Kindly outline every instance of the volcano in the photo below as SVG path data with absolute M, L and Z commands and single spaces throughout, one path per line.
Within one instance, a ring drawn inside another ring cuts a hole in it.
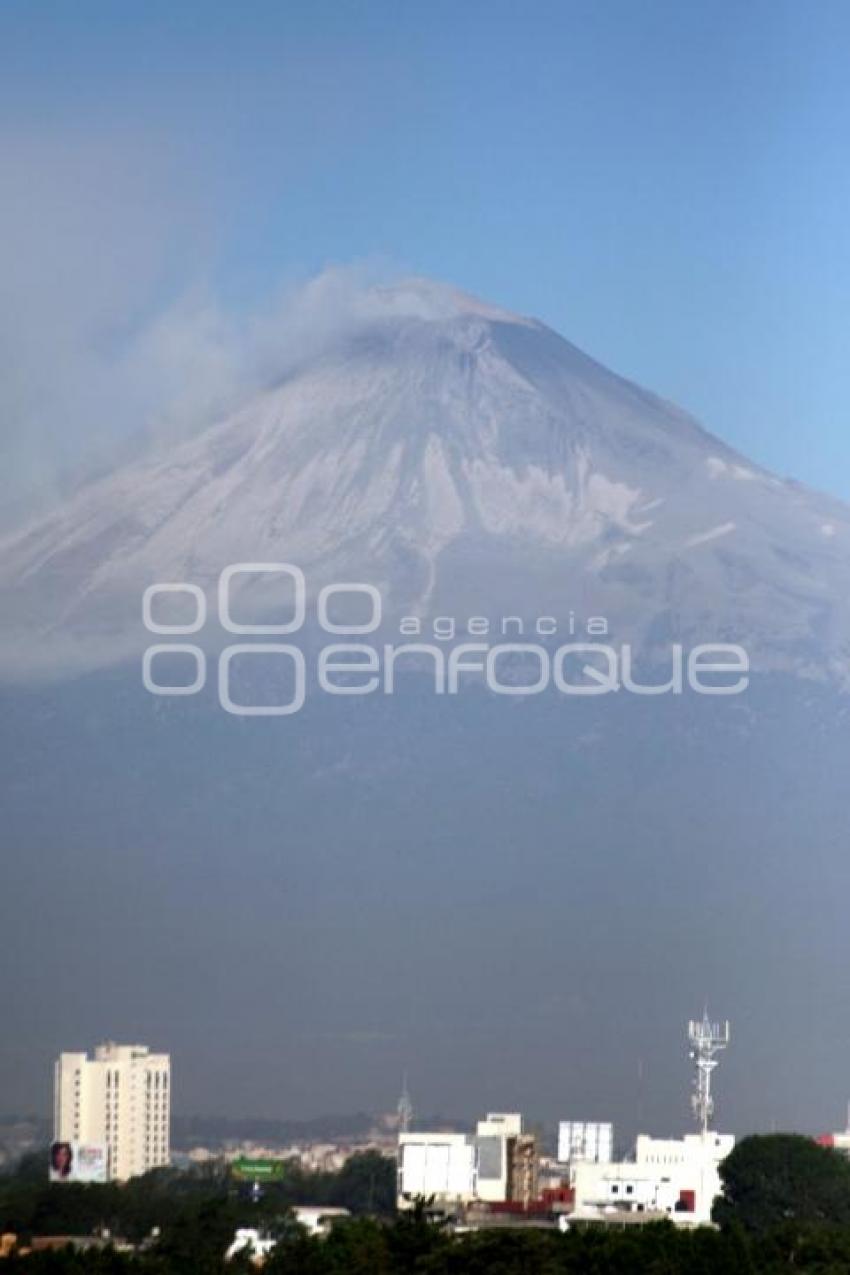
M 847 681 L 850 669 L 850 510 L 840 503 L 765 471 L 704 430 L 686 413 L 605 369 L 543 324 L 485 304 L 445 285 L 419 279 L 370 291 L 357 314 L 318 350 L 231 415 L 182 444 L 117 469 L 38 522 L 19 530 L 0 544 L 7 653 L 15 666 L 118 662 L 140 638 L 139 597 L 152 581 L 189 581 L 210 592 L 222 569 L 235 561 L 287 561 L 306 570 L 313 589 L 330 580 L 364 580 L 378 586 L 395 614 L 604 616 L 616 636 L 651 655 L 670 639 L 738 642 L 747 646 L 755 668 Z
M 846 787 L 842 764 L 850 749 L 848 612 L 850 512 L 839 503 L 768 473 L 708 433 L 687 414 L 608 371 L 546 327 L 425 280 L 369 292 L 353 317 L 296 364 L 226 418 L 178 445 L 118 468 L 1 544 L 6 675 L 31 682 L 1 687 L 7 858 L 0 925 L 29 958 L 0 984 L 4 1004 L 39 1005 L 63 1040 L 115 1030 L 169 1041 L 197 1092 L 225 1091 L 248 1110 L 309 1111 L 321 1084 L 348 1106 L 374 1102 L 414 1059 L 420 1089 L 459 1110 L 517 1109 L 612 1118 L 626 1130 L 687 1112 L 679 1026 L 707 1000 L 737 1025 L 722 1107 L 725 1128 L 827 1122 L 845 1098 L 847 1039 L 839 973 L 848 965 Z M 148 695 L 140 678 L 141 593 L 154 582 L 191 582 L 213 598 L 221 570 L 237 562 L 288 562 L 303 569 L 312 595 L 324 582 L 365 581 L 381 588 L 387 618 L 548 617 L 607 617 L 612 638 L 654 655 L 672 641 L 745 644 L 755 673 L 746 696 L 506 699 L 477 689 L 448 697 L 411 677 L 395 696 L 311 697 L 296 717 L 248 720 L 220 711 L 214 681 L 192 698 Z M 814 1047 L 764 1084 L 764 1057 L 783 1057 L 789 1020 Z M 107 1013 L 98 1000 L 106 960 L 122 995 Z M 244 1043 L 270 1062 L 266 1081 L 245 1064 Z M 653 1080 L 644 1098 L 633 1080 L 639 1058 Z

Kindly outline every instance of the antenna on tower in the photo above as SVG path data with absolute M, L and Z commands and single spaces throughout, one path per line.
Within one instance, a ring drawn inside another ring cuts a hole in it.
M 728 1046 L 730 1039 L 730 1026 L 728 1021 L 722 1023 L 709 1021 L 707 1008 L 701 1020 L 691 1020 L 688 1025 L 689 1056 L 695 1062 L 696 1072 L 691 1099 L 692 1110 L 701 1132 L 706 1134 L 714 1108 L 714 1102 L 711 1093 L 711 1076 L 719 1061 L 718 1054 Z
M 410 1131 L 414 1113 L 412 1102 L 408 1091 L 407 1076 L 406 1071 L 403 1076 L 402 1092 L 397 1105 L 398 1127 L 400 1133 L 406 1133 Z

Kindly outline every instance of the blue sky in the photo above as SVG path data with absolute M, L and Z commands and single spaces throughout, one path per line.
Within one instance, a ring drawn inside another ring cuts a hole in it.
M 5 243 L 20 286 L 11 293 L 15 317 L 32 308 L 34 332 L 46 329 L 29 282 L 39 276 L 43 305 L 64 304 L 69 312 L 45 358 L 53 364 L 71 347 L 71 313 L 89 312 L 84 341 L 109 344 L 169 298 L 200 287 L 233 313 L 263 304 L 279 285 L 333 264 L 371 259 L 445 279 L 514 309 L 537 315 L 610 366 L 694 411 L 710 428 L 772 468 L 850 498 L 850 392 L 847 343 L 850 289 L 850 181 L 848 177 L 850 8 L 843 0 L 674 3 L 663 0 L 565 0 L 561 3 L 383 3 L 111 3 L 6 1 L 0 14 L 0 144 L 19 217 Z M 30 437 L 40 416 L 35 409 L 8 413 Z

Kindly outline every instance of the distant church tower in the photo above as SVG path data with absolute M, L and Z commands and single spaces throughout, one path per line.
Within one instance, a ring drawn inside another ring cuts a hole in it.
M 397 1105 L 398 1129 L 400 1133 L 406 1133 L 410 1131 L 414 1113 L 412 1102 L 408 1091 L 407 1078 L 406 1072 L 403 1077 L 402 1092 Z

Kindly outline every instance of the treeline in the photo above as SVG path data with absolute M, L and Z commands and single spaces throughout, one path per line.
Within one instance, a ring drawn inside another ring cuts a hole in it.
M 246 1255 L 225 1264 L 224 1255 L 238 1226 L 258 1225 L 277 1240 L 264 1269 L 267 1275 L 777 1275 L 781 1272 L 811 1275 L 850 1275 L 850 1164 L 843 1156 L 796 1135 L 776 1135 L 743 1139 L 721 1168 L 725 1192 L 714 1208 L 717 1228 L 677 1229 L 670 1223 L 575 1226 L 566 1233 L 522 1227 L 456 1234 L 429 1219 L 424 1201 L 411 1213 L 393 1217 L 394 1163 L 374 1154 L 356 1157 L 338 1174 L 301 1174 L 293 1164 L 287 1181 L 270 1186 L 258 1204 L 246 1199 L 225 1176 L 212 1170 L 188 1174 L 157 1173 L 119 1187 L 50 1186 L 32 1177 L 33 1164 L 0 1183 L 0 1228 L 20 1234 L 89 1234 L 101 1226 L 144 1244 L 130 1255 L 108 1248 L 81 1252 L 70 1249 L 10 1256 L 0 1263 L 0 1275 L 244 1275 L 254 1268 Z M 339 1204 L 358 1215 L 337 1224 L 326 1239 L 309 1238 L 287 1209 L 296 1203 Z
M 290 1223 L 263 1269 L 265 1275 L 782 1275 L 845 1275 L 850 1269 L 850 1231 L 788 1224 L 769 1236 L 755 1237 L 740 1231 L 678 1230 L 666 1221 L 618 1230 L 599 1227 L 575 1232 L 506 1230 L 452 1236 L 422 1219 L 399 1218 L 389 1224 L 365 1217 L 337 1225 L 326 1240 L 308 1238 Z M 0 1265 L 6 1275 L 244 1275 L 257 1270 L 246 1257 L 223 1262 L 223 1246 L 229 1240 L 216 1207 L 199 1212 L 192 1227 L 170 1231 L 152 1250 L 129 1256 L 110 1250 L 76 1253 L 69 1249 L 8 1258 Z
M 49 1183 L 46 1179 L 46 1155 L 27 1156 L 15 1173 L 0 1177 L 0 1231 L 23 1237 L 65 1235 L 79 1237 L 105 1232 L 137 1244 L 150 1236 L 152 1230 L 192 1230 L 202 1217 L 215 1218 L 227 1245 L 238 1225 L 269 1225 L 295 1205 L 312 1204 L 348 1208 L 353 1214 L 392 1215 L 395 1207 L 396 1175 L 395 1162 L 373 1151 L 351 1157 L 338 1172 L 307 1172 L 295 1161 L 288 1163 L 284 1180 L 266 1185 L 259 1201 L 250 1200 L 250 1185 L 233 1183 L 224 1164 L 215 1162 L 189 1171 L 157 1170 L 123 1184 Z

